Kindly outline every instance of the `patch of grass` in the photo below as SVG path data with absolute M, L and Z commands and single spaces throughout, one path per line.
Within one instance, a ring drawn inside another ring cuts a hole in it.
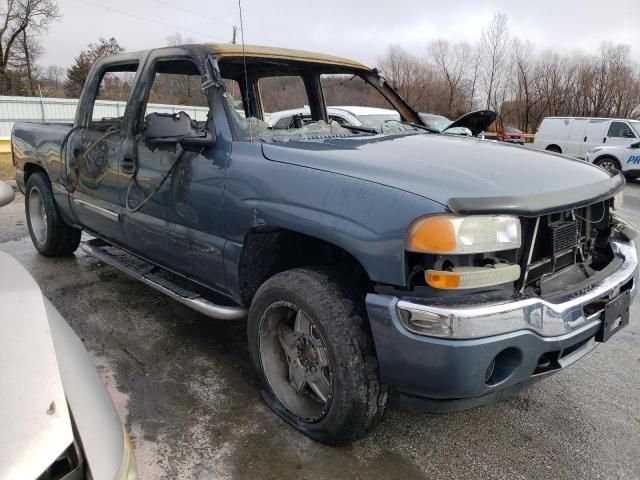
M 10 154 L 0 154 L 0 180 L 11 180 L 15 179 L 15 171 Z

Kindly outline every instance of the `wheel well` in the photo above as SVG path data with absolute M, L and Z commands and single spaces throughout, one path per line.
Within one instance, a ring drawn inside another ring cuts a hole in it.
M 560 146 L 556 144 L 550 144 L 552 145 L 548 145 L 545 150 L 550 151 L 556 151 L 560 153 L 562 153 L 562 150 Z
M 251 229 L 246 236 L 239 264 L 239 275 L 238 282 L 243 303 L 248 307 L 261 284 L 274 275 L 289 269 L 308 266 L 332 266 L 348 277 L 351 285 L 361 292 L 363 300 L 366 292 L 371 291 L 372 284 L 364 268 L 357 259 L 340 247 L 325 241 L 289 230 L 264 226 Z
M 40 172 L 44 173 L 47 177 L 47 179 L 49 178 L 47 173 L 45 169 L 42 167 L 36 164 L 32 163 L 27 163 L 24 167 L 24 184 L 26 185 L 30 176 L 36 172 Z

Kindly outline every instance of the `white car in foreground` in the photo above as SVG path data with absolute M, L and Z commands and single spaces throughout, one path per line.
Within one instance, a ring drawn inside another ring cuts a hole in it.
M 635 143 L 627 146 L 601 146 L 595 147 L 588 151 L 586 155 L 586 160 L 590 163 L 600 166 L 610 171 L 620 171 L 628 178 L 636 178 L 640 177 L 640 142 Z
M 0 376 L 2 383 L 0 394 L 0 479 L 15 480 L 138 480 L 138 474 L 132 446 L 108 394 L 82 342 L 49 301 L 43 296 L 37 283 L 22 265 L 6 253 L 0 251 Z M 0 207 L 13 201 L 14 191 L 0 180 Z

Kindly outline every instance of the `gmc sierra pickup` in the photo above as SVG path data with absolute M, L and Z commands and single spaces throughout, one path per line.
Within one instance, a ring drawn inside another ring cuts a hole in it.
M 24 193 L 29 232 L 36 248 L 44 256 L 70 255 L 78 248 L 83 230 L 95 238 L 82 244 L 85 251 L 212 318 L 247 321 L 248 345 L 265 401 L 282 418 L 313 439 L 330 444 L 345 444 L 363 436 L 382 418 L 390 391 L 398 394 L 402 405 L 425 412 L 448 412 L 492 403 L 575 362 L 628 323 L 638 272 L 633 228 L 616 215 L 616 197 L 626 185 L 622 176 L 571 158 L 475 138 L 444 135 L 428 128 L 378 71 L 347 59 L 299 51 L 235 45 L 192 45 L 117 55 L 99 60 L 87 78 L 73 125 L 16 123 L 12 138 L 18 185 Z M 353 104 L 366 94 L 377 105 L 398 111 L 398 120 L 381 120 L 380 128 L 341 125 L 327 117 L 327 106 Z M 298 117 L 283 130 L 268 125 L 268 112 L 307 106 L 311 117 Z M 93 107 L 96 97 L 127 99 L 111 117 Z M 457 125 L 479 133 L 494 118 L 487 111 Z

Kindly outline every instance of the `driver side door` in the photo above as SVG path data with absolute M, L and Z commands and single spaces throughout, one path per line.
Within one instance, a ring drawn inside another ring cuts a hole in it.
M 634 131 L 627 122 L 616 121 L 612 121 L 608 130 L 605 140 L 606 145 L 629 145 L 638 141 Z
M 131 172 L 123 172 L 121 198 L 126 214 L 123 225 L 128 244 L 133 251 L 157 264 L 221 291 L 225 290 L 222 256 L 225 241 L 222 204 L 227 151 L 215 144 L 198 151 L 185 151 L 177 140 L 171 140 L 170 131 L 167 138 L 150 139 L 147 128 L 154 114 L 170 115 L 177 119 L 188 119 L 195 131 L 213 130 L 208 95 L 202 88 L 202 78 L 200 67 L 205 62 L 194 59 L 180 47 L 150 54 L 141 83 L 146 87 L 139 92 L 139 106 L 138 118 L 132 134 L 131 158 L 122 159 L 125 166 L 132 165 Z

